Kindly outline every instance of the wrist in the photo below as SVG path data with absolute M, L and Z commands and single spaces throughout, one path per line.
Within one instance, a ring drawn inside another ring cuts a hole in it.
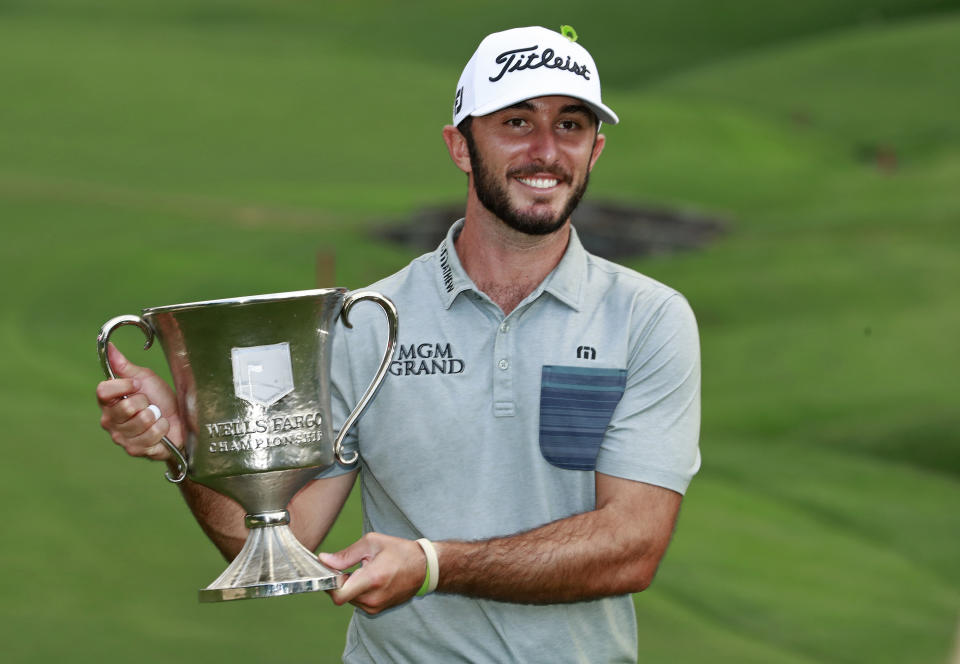
M 415 541 L 423 551 L 426 561 L 426 569 L 424 581 L 421 587 L 417 592 L 417 596 L 423 596 L 431 593 L 436 590 L 439 580 L 439 564 L 436 550 L 432 542 L 424 537 Z

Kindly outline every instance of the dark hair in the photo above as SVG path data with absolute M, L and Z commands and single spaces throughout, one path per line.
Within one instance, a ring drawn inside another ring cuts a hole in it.
M 472 150 L 473 141 L 472 130 L 472 124 L 473 116 L 468 115 L 456 127 L 465 138 Z

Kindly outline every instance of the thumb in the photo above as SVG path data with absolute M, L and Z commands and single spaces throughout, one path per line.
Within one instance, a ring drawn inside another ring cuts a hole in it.
M 130 362 L 116 347 L 111 341 L 107 349 L 107 354 L 110 366 L 117 378 L 135 378 L 142 373 L 145 369 Z
M 338 552 L 332 553 L 328 553 L 322 552 L 318 554 L 318 558 L 322 564 L 337 570 L 345 570 L 367 559 L 371 558 L 373 553 L 368 545 L 361 539 L 348 547 Z

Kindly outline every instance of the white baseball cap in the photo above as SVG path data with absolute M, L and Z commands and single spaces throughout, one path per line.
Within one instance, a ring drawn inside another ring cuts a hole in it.
M 567 96 L 580 99 L 594 111 L 601 121 L 613 124 L 619 123 L 617 115 L 602 103 L 599 76 L 593 59 L 586 49 L 575 42 L 575 32 L 565 26 L 564 30 L 572 37 L 541 27 L 522 27 L 494 33 L 483 39 L 467 64 L 458 83 L 453 110 L 453 124 L 457 125 L 468 116 L 483 116 L 528 99 L 545 96 Z

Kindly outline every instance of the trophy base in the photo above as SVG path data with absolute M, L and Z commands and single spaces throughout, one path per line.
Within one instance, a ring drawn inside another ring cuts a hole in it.
M 339 588 L 343 582 L 345 575 L 339 574 L 333 577 L 328 577 L 259 584 L 243 587 L 221 588 L 207 588 L 199 591 L 199 602 L 208 603 L 244 599 L 253 599 L 279 596 Z
M 291 532 L 288 525 L 283 524 L 260 526 L 251 529 L 244 547 L 227 569 L 208 587 L 199 591 L 199 599 L 202 603 L 271 597 L 333 589 L 341 587 L 347 575 L 322 565 L 314 554 L 301 544 Z

